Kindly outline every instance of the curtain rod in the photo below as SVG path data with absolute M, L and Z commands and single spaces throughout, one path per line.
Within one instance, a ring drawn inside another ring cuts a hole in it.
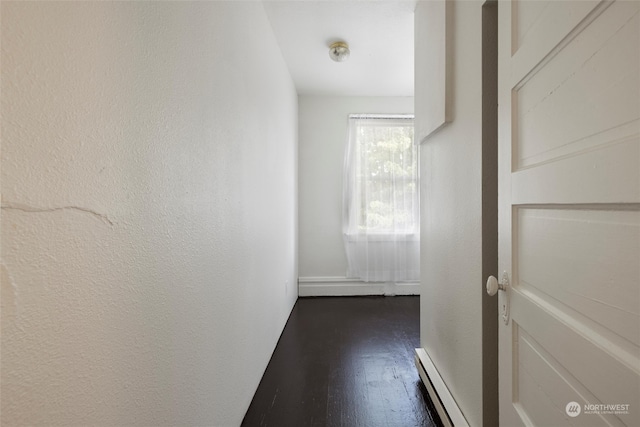
M 414 119 L 414 114 L 349 114 L 349 119 Z

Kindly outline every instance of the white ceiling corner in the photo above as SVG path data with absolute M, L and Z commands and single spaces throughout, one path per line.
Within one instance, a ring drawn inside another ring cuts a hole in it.
M 417 0 L 263 0 L 264 6 L 283 56 L 286 62 L 299 94 L 358 96 L 413 96 L 414 74 L 413 14 Z M 339 40 L 344 40 L 350 45 L 351 55 L 348 61 L 340 63 L 331 61 L 328 54 L 330 43 Z

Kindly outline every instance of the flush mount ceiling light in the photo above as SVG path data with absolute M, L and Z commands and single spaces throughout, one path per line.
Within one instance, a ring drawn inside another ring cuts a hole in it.
M 343 62 L 347 60 L 350 56 L 350 52 L 349 47 L 347 43 L 342 41 L 331 43 L 329 51 L 329 55 L 332 60 L 338 62 Z

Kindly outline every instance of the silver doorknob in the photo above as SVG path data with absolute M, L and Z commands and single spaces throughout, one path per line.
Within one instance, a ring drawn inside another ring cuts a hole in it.
M 488 295 L 492 296 L 496 294 L 499 290 L 505 290 L 505 286 L 502 284 L 498 282 L 497 278 L 493 276 L 489 276 L 489 277 L 486 284 L 486 288 Z

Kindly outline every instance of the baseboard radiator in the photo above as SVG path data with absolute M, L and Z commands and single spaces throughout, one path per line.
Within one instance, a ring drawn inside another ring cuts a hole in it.
M 326 296 L 353 296 L 384 295 L 388 296 L 395 295 L 420 295 L 420 282 L 365 282 L 357 279 L 342 277 L 299 277 L 298 282 L 299 297 Z
M 438 413 L 442 422 L 445 427 L 467 427 L 469 426 L 460 409 L 434 365 L 427 353 L 422 347 L 415 349 L 415 364 L 421 378 Z

